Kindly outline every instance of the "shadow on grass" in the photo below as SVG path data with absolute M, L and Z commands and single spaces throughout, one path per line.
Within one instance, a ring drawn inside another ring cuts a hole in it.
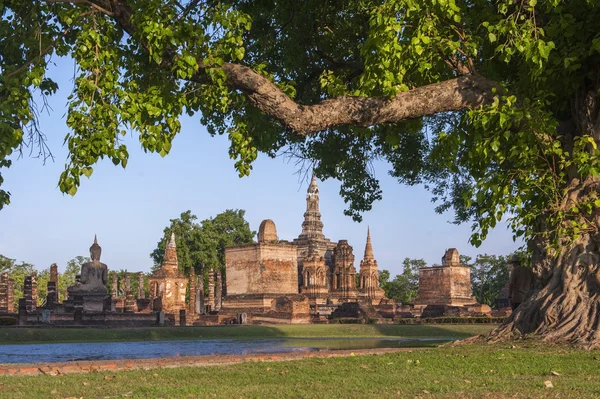
M 472 324 L 464 325 L 370 325 L 348 324 L 334 324 L 322 325 L 306 324 L 299 325 L 245 326 L 173 327 L 111 328 L 4 328 L 0 329 L 0 344 L 44 343 L 73 342 L 105 342 L 216 339 L 299 338 L 383 338 L 387 337 L 408 338 L 438 338 L 459 339 L 489 332 L 495 325 Z

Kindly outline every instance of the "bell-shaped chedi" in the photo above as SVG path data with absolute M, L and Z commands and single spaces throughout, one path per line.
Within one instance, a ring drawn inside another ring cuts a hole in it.
M 365 248 L 364 257 L 360 264 L 359 283 L 359 290 L 363 296 L 364 296 L 373 304 L 379 304 L 380 300 L 385 297 L 384 290 L 379 287 L 379 275 L 378 264 L 374 257 L 370 233 L 370 228 L 368 228 L 367 235 L 367 239 Z
M 259 228 L 258 237 L 258 242 L 271 242 L 276 243 L 278 240 L 277 232 L 275 223 L 271 219 L 267 219 L 262 221 Z
M 178 266 L 177 251 L 174 232 L 172 234 L 166 248 L 163 262 L 160 268 L 153 273 L 149 280 L 150 294 L 155 298 L 161 298 L 162 310 L 166 313 L 172 313 L 186 308 L 185 298 L 186 298 L 187 277 L 180 271 Z

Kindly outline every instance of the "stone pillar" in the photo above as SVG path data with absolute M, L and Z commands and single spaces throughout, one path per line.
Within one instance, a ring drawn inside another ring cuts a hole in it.
M 131 281 L 130 274 L 128 273 L 125 274 L 124 285 L 124 290 L 126 296 L 128 292 L 131 291 Z
M 0 275 L 0 312 L 8 312 L 9 310 L 8 295 L 8 274 L 9 273 L 5 272 Z
M 203 276 L 201 275 L 197 277 L 197 282 L 196 307 L 197 305 L 196 312 L 198 314 L 205 314 L 205 302 L 204 293 Z
M 60 302 L 58 287 L 58 282 L 59 284 L 58 277 L 59 279 L 57 263 L 53 263 L 50 267 L 50 278 L 47 287 L 47 306 L 52 307 Z
M 126 292 L 124 313 L 125 312 L 130 313 L 136 312 L 137 310 L 137 303 L 133 291 L 130 290 Z
M 112 291 L 111 295 L 113 299 L 116 299 L 118 296 L 118 277 L 117 273 L 113 273 L 112 276 Z
M 196 277 L 195 272 L 193 267 L 190 268 L 188 287 L 189 285 L 189 297 L 188 310 L 191 315 L 196 314 L 196 292 L 197 294 L 196 285 Z
M 50 267 L 50 282 L 53 282 L 58 284 L 58 268 L 56 263 L 53 263 Z
M 144 276 L 143 272 L 139 272 L 138 275 L 138 299 L 145 299 L 144 280 Z
M 7 288 L 7 298 L 8 312 L 10 313 L 14 313 L 14 280 L 11 278 L 8 279 Z
M 216 294 L 215 301 L 215 311 L 219 311 L 221 310 L 222 298 L 222 275 L 220 271 L 218 271 L 216 275 L 216 283 L 215 296 Z
M 47 286 L 46 308 L 50 309 L 54 309 L 58 301 L 57 282 L 53 281 L 48 281 Z
M 215 303 L 214 302 L 214 290 L 215 286 L 214 281 L 214 272 L 212 269 L 209 271 L 208 278 L 208 300 L 207 307 L 209 312 L 214 310 Z
M 35 312 L 37 308 L 37 276 L 35 273 L 31 275 L 24 278 L 24 290 L 23 288 L 25 303 L 25 308 L 28 313 Z

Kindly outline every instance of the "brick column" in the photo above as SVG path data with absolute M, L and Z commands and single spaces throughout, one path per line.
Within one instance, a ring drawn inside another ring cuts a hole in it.
M 222 275 L 220 271 L 218 271 L 216 275 L 216 289 L 215 308 L 216 312 L 221 310 L 222 302 Z
M 128 273 L 125 274 L 124 285 L 124 290 L 126 296 L 128 292 L 131 291 L 131 283 L 130 274 Z
M 10 313 L 14 313 L 15 308 L 14 303 L 14 280 L 11 278 L 8 279 L 7 290 L 7 298 L 8 312 Z
M 58 264 L 54 263 L 50 266 L 50 277 L 49 281 L 54 282 L 58 284 L 58 270 L 57 265 Z
M 118 297 L 118 277 L 116 273 L 112 273 L 112 298 L 115 299 Z
M 9 273 L 5 272 L 0 275 L 0 312 L 8 312 L 9 310 L 8 295 L 8 274 Z
M 24 278 L 24 290 L 25 308 L 28 313 L 35 312 L 37 307 L 37 274 L 33 274 Z
M 46 307 L 49 309 L 54 309 L 58 301 L 57 294 L 57 282 L 52 281 L 48 281 L 47 286 L 47 290 Z
M 188 287 L 189 285 L 189 296 L 188 311 L 190 315 L 192 315 L 196 313 L 196 296 L 197 292 L 196 287 L 196 277 L 195 272 L 193 267 L 190 268 Z
M 205 312 L 205 303 L 204 292 L 203 277 L 204 276 L 201 275 L 197 276 L 197 282 L 196 289 L 197 287 L 196 300 L 196 313 L 199 314 L 204 314 Z
M 138 275 L 138 299 L 145 299 L 144 280 L 144 276 L 143 272 L 139 272 Z
M 209 271 L 208 280 L 208 302 L 207 304 L 209 311 L 213 311 L 215 306 L 214 295 L 215 288 L 214 279 L 214 272 L 212 269 Z
M 137 302 L 135 298 L 134 293 L 134 292 L 130 290 L 126 292 L 125 302 L 125 306 L 124 311 L 128 313 L 132 313 L 137 311 Z

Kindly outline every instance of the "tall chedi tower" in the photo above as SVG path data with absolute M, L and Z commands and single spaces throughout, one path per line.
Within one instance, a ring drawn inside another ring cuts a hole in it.
M 379 304 L 380 300 L 385 296 L 384 290 L 379 287 L 379 277 L 378 264 L 374 257 L 373 252 L 370 234 L 370 228 L 368 228 L 366 245 L 365 248 L 364 257 L 360 264 L 359 281 L 359 290 L 361 294 L 360 296 L 368 298 L 372 304 Z
M 306 199 L 306 210 L 304 214 L 304 220 L 302 224 L 302 231 L 298 238 L 293 240 L 298 249 L 298 265 L 299 287 L 303 286 L 303 259 L 308 256 L 309 247 L 312 245 L 315 250 L 324 257 L 325 263 L 329 268 L 333 268 L 332 257 L 332 252 L 336 245 L 323 234 L 323 223 L 321 220 L 321 214 L 319 208 L 319 190 L 315 174 L 313 173 L 307 192 Z

